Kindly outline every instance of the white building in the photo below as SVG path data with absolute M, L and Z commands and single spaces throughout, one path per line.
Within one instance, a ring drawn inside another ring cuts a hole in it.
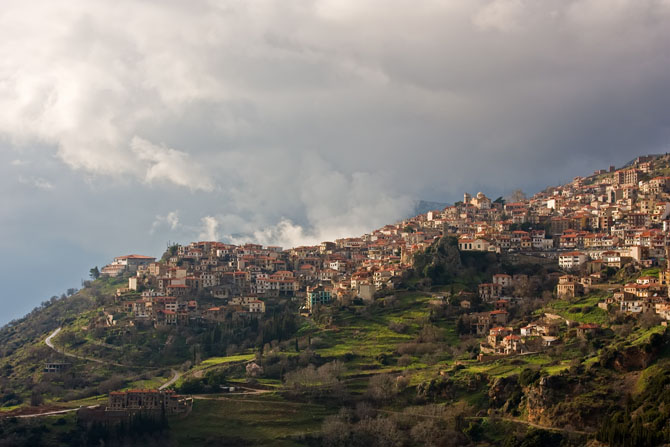
M 575 268 L 583 264 L 588 260 L 588 256 L 581 252 L 567 252 L 559 255 L 559 267 L 567 270 Z

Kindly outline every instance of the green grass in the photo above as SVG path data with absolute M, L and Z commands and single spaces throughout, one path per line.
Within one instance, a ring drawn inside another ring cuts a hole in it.
M 156 376 L 148 379 L 138 380 L 128 383 L 126 389 L 158 389 L 161 385 L 169 380 L 169 377 Z M 170 372 L 170 378 L 172 375 Z
M 305 403 L 288 402 L 277 396 L 267 395 L 259 395 L 245 399 L 196 400 L 192 414 L 185 419 L 170 421 L 171 431 L 179 446 L 199 446 L 208 442 L 212 445 L 233 445 L 241 439 L 253 445 L 288 446 L 300 445 L 295 439 L 299 436 L 318 432 L 325 417 L 338 409 L 328 410 L 324 406 Z
M 246 361 L 254 359 L 255 355 L 254 353 L 250 353 L 246 354 L 242 354 L 230 356 L 222 357 L 212 357 L 205 360 L 200 363 L 198 369 L 200 369 L 223 364 Z
M 337 329 L 329 329 L 323 328 L 317 335 L 325 346 L 315 351 L 323 357 L 341 357 L 351 353 L 364 358 L 368 361 L 372 361 L 382 353 L 391 354 L 399 344 L 411 342 L 416 336 L 422 325 L 430 315 L 430 308 L 428 304 L 432 296 L 420 293 L 398 293 L 396 306 L 385 309 L 377 309 L 374 313 L 358 315 L 351 313 L 338 315 L 336 321 Z M 442 322 L 439 326 L 443 331 L 443 335 L 447 343 L 453 344 L 458 341 L 453 324 Z M 389 328 L 390 323 L 401 323 L 407 326 L 407 331 L 403 333 L 396 333 Z
M 629 339 L 630 345 L 634 346 L 638 346 L 647 343 L 652 335 L 656 333 L 661 334 L 665 331 L 666 328 L 662 326 L 654 326 L 648 329 L 641 329 L 632 333 Z
M 103 404 L 108 401 L 108 394 L 103 394 L 80 399 L 74 400 L 66 402 L 68 407 L 72 407 L 80 405 L 83 406 L 88 406 L 92 405 Z
M 572 300 L 557 300 L 550 303 L 544 311 L 557 314 L 566 319 L 580 323 L 586 323 L 605 324 L 609 322 L 609 316 L 607 312 L 597 306 L 599 302 L 603 301 L 607 294 L 601 292 L 592 294 Z
M 17 409 L 23 407 L 21 406 L 25 406 L 22 404 L 20 405 L 16 405 L 4 407 L 0 407 L 0 413 L 5 412 L 10 412 Z
M 652 267 L 654 268 L 645 269 L 640 272 L 640 277 L 645 276 L 652 276 L 658 278 L 660 270 L 660 268 L 658 267 Z

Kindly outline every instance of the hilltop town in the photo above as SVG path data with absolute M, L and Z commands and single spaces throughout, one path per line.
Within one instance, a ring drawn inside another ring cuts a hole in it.
M 165 326 L 224 321 L 228 318 L 257 318 L 265 313 L 266 301 L 288 300 L 300 303 L 300 311 L 307 315 L 322 306 L 350 304 L 355 300 L 367 303 L 394 290 L 413 267 L 413 257 L 444 236 L 456 237 L 461 252 L 487 252 L 535 260 L 546 264 L 554 260 L 565 274 L 558 276 L 555 295 L 562 298 L 574 298 L 602 286 L 612 274 L 627 265 L 652 268 L 664 265 L 669 245 L 667 234 L 670 227 L 670 176 L 670 156 L 641 156 L 624 169 L 599 170 L 589 177 L 577 177 L 569 184 L 549 188 L 529 198 L 517 191 L 511 202 L 502 198 L 492 200 L 481 192 L 473 196 L 466 193 L 462 202 L 389 225 L 362 236 L 323 242 L 319 245 L 288 248 L 250 244 L 239 246 L 210 241 L 170 246 L 162 260 L 140 255 L 120 256 L 99 271 L 104 276 L 130 275 L 127 286 L 117 289 L 117 307 L 107 309 L 108 324 L 117 325 L 112 315 L 127 312 L 126 324 Z M 670 319 L 669 274 L 663 269 L 657 275 L 640 277 L 633 283 L 606 287 L 614 294 L 600 304 L 606 310 L 610 305 L 630 314 L 653 313 L 666 321 Z M 492 275 L 492 281 L 479 284 L 477 291 L 480 300 L 494 304 L 495 308 L 488 316 L 480 315 L 475 332 L 482 335 L 494 326 L 507 323 L 505 308 L 515 300 L 513 289 L 529 282 L 528 275 L 512 275 L 502 272 Z M 548 337 L 556 331 L 547 329 L 540 331 Z M 462 306 L 469 306 L 466 293 Z M 497 334 L 514 335 L 498 329 Z
M 584 445 L 588 440 L 606 445 L 653 445 L 669 441 L 670 395 L 664 391 L 670 383 L 670 250 L 670 154 L 641 156 L 619 169 L 611 167 L 526 197 L 521 191 L 493 199 L 483 193 L 465 194 L 462 201 L 385 226 L 364 235 L 293 248 L 205 241 L 169 245 L 160 258 L 138 254 L 120 255 L 103 268 L 94 267 L 81 290 L 53 297 L 22 320 L 14 321 L 0 331 L 4 365 L 0 366 L 0 406 L 7 409 L 0 425 L 20 445 L 26 431 L 5 421 L 9 418 L 73 412 L 61 439 L 114 442 L 125 436 L 150 436 L 153 442 L 174 441 L 181 445 L 267 443 L 302 445 L 494 445 Z

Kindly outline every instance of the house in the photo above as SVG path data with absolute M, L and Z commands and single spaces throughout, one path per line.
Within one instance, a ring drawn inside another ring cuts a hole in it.
M 494 274 L 493 277 L 493 283 L 501 285 L 503 288 L 507 288 L 512 286 L 513 284 L 512 276 L 507 274 Z
M 156 325 L 160 326 L 177 325 L 177 313 L 172 310 L 161 310 L 156 311 Z
M 133 273 L 137 272 L 139 266 L 147 266 L 155 261 L 155 257 L 146 256 L 133 254 L 134 255 L 128 255 L 116 257 L 112 263 L 103 267 L 101 270 L 101 274 L 106 276 L 115 277 L 127 272 Z
M 505 310 L 495 310 L 490 312 L 492 324 L 498 324 L 502 325 L 507 323 L 508 319 L 508 312 Z
M 251 313 L 265 313 L 265 304 L 263 301 L 259 300 L 253 300 L 248 302 L 247 307 L 248 305 L 248 311 Z
M 46 362 L 43 371 L 45 373 L 59 373 L 64 371 L 70 368 L 72 365 L 71 363 L 61 362 Z
M 310 312 L 317 306 L 328 304 L 332 301 L 331 288 L 323 285 L 321 285 L 314 287 L 307 287 L 306 298 L 306 307 Z
M 582 295 L 584 291 L 584 287 L 574 276 L 570 275 L 564 275 L 559 278 L 559 282 L 557 286 L 557 296 L 560 298 L 573 298 L 577 296 Z
M 537 324 L 530 324 L 520 329 L 520 335 L 523 337 L 527 337 L 540 335 Z
M 655 310 L 656 314 L 660 317 L 665 320 L 670 320 L 670 303 L 666 302 L 660 302 L 655 304 Z
M 642 285 L 655 285 L 659 284 L 659 282 L 658 278 L 651 276 L 640 276 L 636 281 L 637 284 Z
M 620 302 L 620 310 L 623 312 L 637 314 L 646 313 L 650 313 L 655 312 L 655 304 L 652 300 L 638 297 L 638 296 L 633 294 L 627 293 L 624 298 Z
M 127 391 L 115 392 L 110 392 L 108 399 L 108 403 L 105 409 L 106 412 L 134 412 L 141 411 L 147 415 L 157 413 L 153 415 L 159 415 L 163 412 L 168 415 L 184 414 L 191 412 L 193 400 L 189 397 L 178 395 L 172 390 L 132 389 Z
M 487 338 L 488 344 L 493 347 L 499 346 L 505 336 L 512 334 L 512 329 L 510 328 L 500 326 L 490 329 L 489 334 Z
M 484 239 L 479 238 L 473 239 L 467 238 L 458 240 L 459 250 L 464 251 L 489 251 L 491 246 L 490 242 Z
M 502 341 L 502 345 L 504 350 L 504 353 L 508 355 L 511 354 L 518 354 L 523 353 L 528 351 L 524 342 L 519 335 L 511 334 L 504 337 Z
M 600 330 L 600 326 L 596 324 L 582 324 L 576 328 L 576 332 L 578 337 L 582 338 L 586 338 L 590 336 L 595 335 Z
M 588 259 L 587 255 L 581 252 L 574 251 L 560 254 L 558 259 L 560 268 L 566 270 L 574 269 L 585 263 Z
M 478 286 L 478 293 L 480 298 L 484 301 L 493 301 L 497 299 L 502 295 L 503 287 L 501 284 L 491 283 L 483 283 Z

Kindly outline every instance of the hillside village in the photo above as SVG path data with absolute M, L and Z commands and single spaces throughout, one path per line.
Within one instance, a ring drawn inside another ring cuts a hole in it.
M 647 269 L 666 265 L 670 224 L 670 176 L 670 155 L 638 157 L 630 166 L 617 170 L 612 166 L 589 177 L 578 177 L 566 185 L 549 188 L 527 199 L 517 192 L 512 203 L 501 198 L 492 200 L 481 192 L 473 196 L 466 193 L 462 202 L 389 225 L 357 238 L 345 238 L 291 249 L 253 244 L 239 246 L 209 241 L 171 246 L 162 260 L 140 255 L 120 256 L 100 270 L 102 275 L 114 277 L 129 274 L 128 287 L 117 289 L 117 307 L 106 312 L 105 325 L 116 325 L 113 315 L 125 312 L 129 317 L 124 324 L 162 326 L 204 324 L 232 319 L 262 318 L 268 302 L 287 300 L 300 302 L 301 313 L 309 314 L 324 306 L 372 302 L 376 296 L 387 294 L 395 288 L 413 266 L 413 257 L 444 236 L 454 236 L 461 252 L 487 252 L 558 266 L 563 273 L 553 273 L 555 297 L 571 299 L 604 287 L 611 294 L 598 306 L 635 315 L 654 314 L 664 321 L 670 320 L 669 273 L 665 269 L 623 285 L 608 284 L 607 279 L 624 267 Z M 476 291 L 460 291 L 458 298 L 462 308 L 469 309 L 474 298 L 491 311 L 469 313 L 467 320 L 472 333 L 487 338 L 481 345 L 481 355 L 520 353 L 538 350 L 556 343 L 561 318 L 549 315 L 517 331 L 508 328 L 508 307 L 532 296 L 532 277 L 523 274 L 495 273 L 490 281 L 479 284 Z M 597 324 L 579 326 L 580 334 L 598 331 Z
M 518 424 L 562 430 L 562 437 L 579 446 L 586 435 L 600 440 L 639 436 L 644 418 L 664 424 L 670 412 L 665 405 L 646 416 L 622 419 L 618 412 L 632 391 L 639 408 L 670 379 L 670 338 L 665 326 L 670 318 L 670 240 L 670 155 L 640 157 L 621 169 L 610 168 L 525 198 L 519 190 L 508 199 L 466 194 L 461 202 L 388 225 L 365 235 L 288 249 L 254 244 L 234 245 L 210 240 L 170 246 L 160 258 L 135 254 L 119 256 L 99 270 L 96 266 L 84 288 L 53 299 L 2 331 L 5 363 L 0 372 L 2 407 L 12 408 L 8 414 L 27 414 L 45 404 L 77 411 L 73 438 L 105 426 L 107 439 L 137 417 L 156 434 L 170 424 L 187 425 L 216 415 L 208 408 L 215 393 L 242 418 L 251 400 L 268 407 L 313 402 L 325 412 L 311 422 L 309 436 L 300 426 L 294 429 L 316 441 L 339 439 L 329 431 L 334 419 L 352 435 L 368 423 L 388 424 L 400 405 L 410 418 L 393 429 L 410 437 L 417 423 L 411 406 L 419 404 L 420 413 L 456 409 L 494 440 L 502 434 L 520 440 L 526 435 L 509 426 L 490 426 L 484 418 L 501 417 Z M 456 425 L 448 430 L 455 446 L 476 443 L 481 435 Z M 334 415 L 339 407 L 360 405 L 382 410 L 378 417 Z M 221 436 L 216 428 L 202 426 L 201 432 Z M 236 397 L 251 398 L 241 407 L 236 407 Z M 659 432 L 646 446 L 666 435 Z

